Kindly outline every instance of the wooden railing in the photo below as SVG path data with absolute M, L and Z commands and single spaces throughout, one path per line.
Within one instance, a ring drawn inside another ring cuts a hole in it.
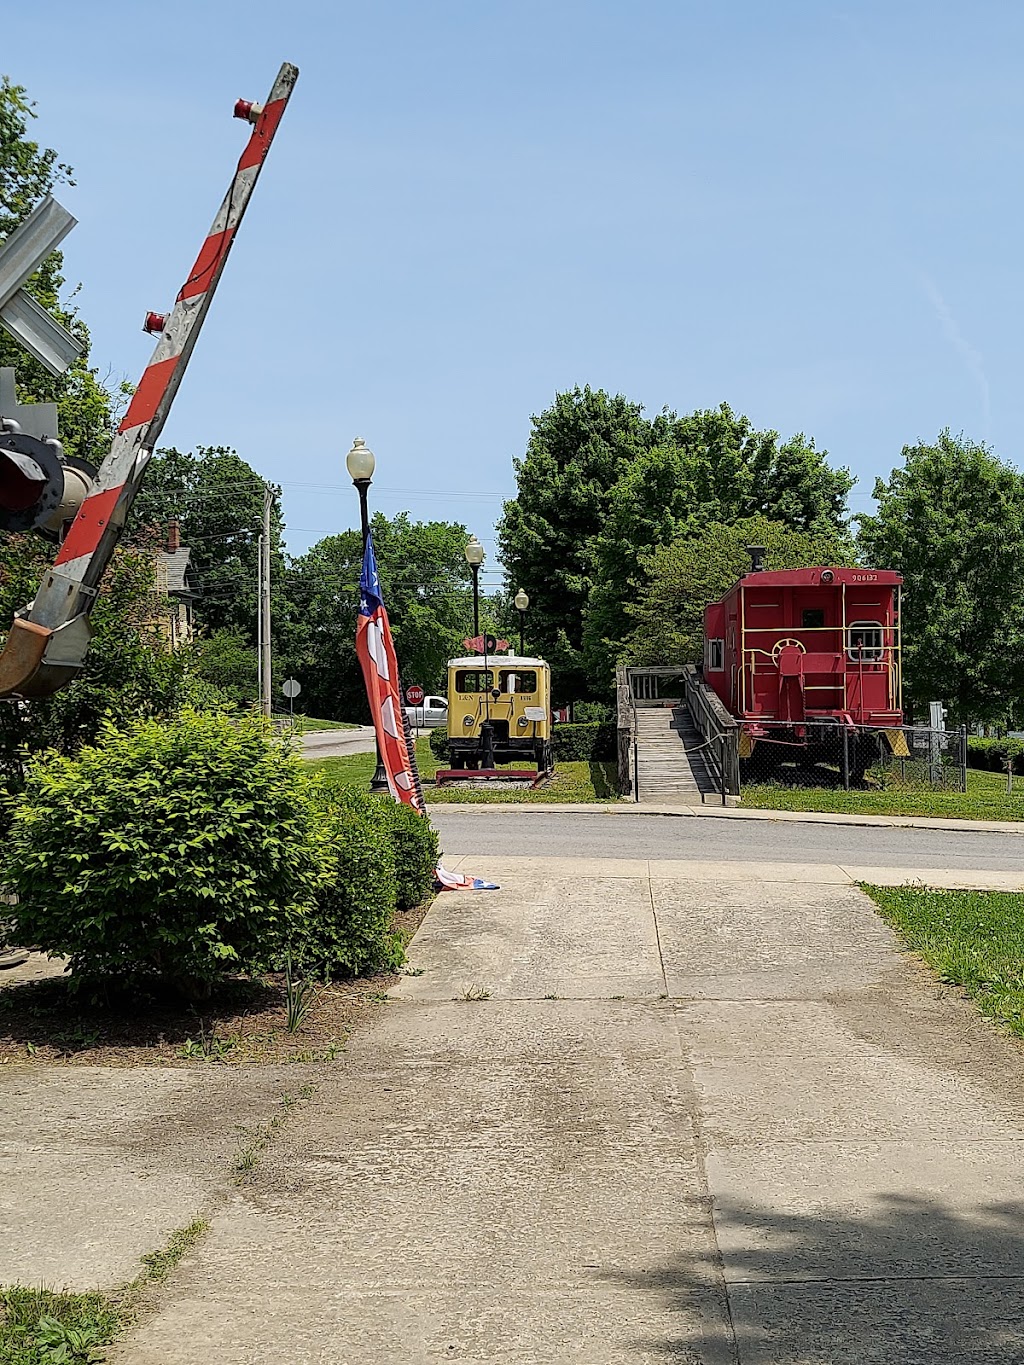
M 739 748 L 740 725 L 728 712 L 713 689 L 705 682 L 701 673 L 695 665 L 687 665 L 682 671 L 684 680 L 685 700 L 695 726 L 705 742 L 705 763 L 716 779 L 724 806 L 729 797 L 738 798 L 740 793 Z

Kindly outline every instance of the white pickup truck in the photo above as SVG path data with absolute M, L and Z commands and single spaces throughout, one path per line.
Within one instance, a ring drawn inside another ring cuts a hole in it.
M 448 711 L 447 699 L 427 694 L 420 705 L 405 707 L 405 712 L 409 719 L 410 725 L 415 729 L 434 728 L 447 725 Z

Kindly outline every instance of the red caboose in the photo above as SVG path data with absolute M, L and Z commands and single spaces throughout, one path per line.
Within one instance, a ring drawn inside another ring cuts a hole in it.
M 753 568 L 722 599 L 705 608 L 704 676 L 731 714 L 743 722 L 741 755 L 748 758 L 760 738 L 807 749 L 836 738 L 836 728 L 852 731 L 895 729 L 903 724 L 900 667 L 900 575 L 892 571 L 861 568 L 818 567 L 790 570 L 763 570 L 763 551 L 751 548 Z M 854 747 L 857 753 L 866 752 L 871 742 Z

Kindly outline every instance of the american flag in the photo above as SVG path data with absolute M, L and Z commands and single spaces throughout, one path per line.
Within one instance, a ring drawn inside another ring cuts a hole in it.
M 395 799 L 406 803 L 423 815 L 425 810 L 411 737 L 404 712 L 396 655 L 387 614 L 383 604 L 372 539 L 368 533 L 363 558 L 356 636 L 356 650 L 362 669 L 378 744 L 390 791 Z

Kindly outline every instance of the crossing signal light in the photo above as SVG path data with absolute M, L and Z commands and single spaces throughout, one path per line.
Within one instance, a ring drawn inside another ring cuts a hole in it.
M 59 541 L 93 487 L 95 470 L 85 462 L 65 455 L 58 441 L 40 439 L 20 432 L 0 431 L 0 530 L 19 532 L 34 530 L 48 539 Z

